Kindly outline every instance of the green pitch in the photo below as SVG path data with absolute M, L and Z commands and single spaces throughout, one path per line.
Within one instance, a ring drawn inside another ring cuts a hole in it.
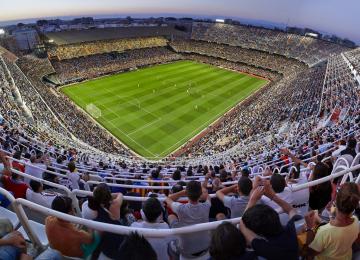
M 266 80 L 230 71 L 209 65 L 190 61 L 180 61 L 169 64 L 159 65 L 135 71 L 101 78 L 62 88 L 63 92 L 121 141 L 140 155 L 149 159 L 160 159 L 170 154 L 203 130 L 242 100 L 266 84 Z

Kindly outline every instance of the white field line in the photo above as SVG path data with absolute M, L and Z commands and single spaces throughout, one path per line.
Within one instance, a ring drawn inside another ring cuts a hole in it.
M 246 100 L 251 96 L 264 87 L 266 85 L 263 85 L 263 86 L 254 92 L 253 92 L 244 99 L 234 105 L 230 105 L 224 110 L 227 112 L 221 112 L 219 113 L 215 116 L 208 120 L 203 124 L 197 128 L 181 139 L 173 145 L 165 150 L 161 153 L 159 154 L 163 157 L 169 155 L 168 151 L 174 149 L 172 148 L 178 146 L 179 143 L 184 143 L 183 145 L 185 145 L 184 140 L 187 139 L 191 140 L 195 138 L 203 132 L 203 131 L 211 126 L 217 122 L 222 117 L 221 115 L 225 116 L 225 115 L 229 113 L 235 108 Z M 199 133 L 194 136 L 194 134 L 198 132 Z M 192 136 L 194 137 L 192 138 L 188 138 Z M 172 151 L 176 153 L 176 150 Z M 204 129 L 201 131 L 199 130 Z
M 161 118 L 157 118 L 157 119 L 147 124 L 146 124 L 143 126 L 135 130 L 128 134 L 129 136 L 138 132 L 156 123 L 161 120 L 163 119 Z
M 140 144 L 132 138 L 118 127 L 111 122 L 112 121 L 107 120 L 107 122 L 108 122 L 117 130 L 123 134 L 136 144 L 141 147 L 149 153 L 155 158 L 155 154 L 148 150 L 147 148 Z M 103 107 L 105 106 L 99 105 L 104 109 L 109 111 L 114 114 L 118 114 L 116 112 L 109 108 Z

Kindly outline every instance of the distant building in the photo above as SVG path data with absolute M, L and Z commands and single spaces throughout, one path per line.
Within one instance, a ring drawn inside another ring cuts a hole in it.
M 21 51 L 29 51 L 34 49 L 40 42 L 38 34 L 36 30 L 31 28 L 23 28 L 12 31 L 12 35 L 14 38 L 18 48 Z

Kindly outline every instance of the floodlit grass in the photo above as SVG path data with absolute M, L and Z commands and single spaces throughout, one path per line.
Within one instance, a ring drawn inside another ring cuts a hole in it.
M 266 84 L 266 80 L 230 71 L 209 65 L 190 61 L 180 61 L 169 64 L 159 65 L 135 71 L 105 77 L 62 88 L 63 92 L 67 95 L 78 105 L 88 112 L 95 119 L 121 141 L 140 155 L 149 159 L 155 158 L 160 159 L 174 151 L 203 130 L 242 100 Z

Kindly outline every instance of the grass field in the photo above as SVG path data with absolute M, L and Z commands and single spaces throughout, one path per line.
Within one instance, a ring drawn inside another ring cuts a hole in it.
M 230 71 L 209 65 L 190 61 L 180 61 L 169 64 L 159 65 L 135 71 L 101 78 L 62 88 L 63 93 L 67 95 L 78 105 L 84 109 L 115 136 L 138 154 L 148 159 L 157 158 L 162 158 L 174 151 L 203 130 L 242 100 L 266 84 L 266 80 Z

